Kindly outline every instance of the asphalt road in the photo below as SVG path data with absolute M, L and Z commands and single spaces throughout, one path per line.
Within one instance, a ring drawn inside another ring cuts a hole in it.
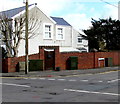
M 56 77 L 52 77 L 48 78 L 44 77 L 20 77 L 16 78 L 16 77 L 7 78 L 2 78 L 2 83 L 0 83 L 2 86 L 2 101 L 5 102 L 118 102 L 118 95 L 119 97 L 118 90 L 118 81 L 120 80 L 118 77 L 118 71 L 114 71 L 112 72 L 108 72 L 95 74 L 77 75 L 66 76 Z

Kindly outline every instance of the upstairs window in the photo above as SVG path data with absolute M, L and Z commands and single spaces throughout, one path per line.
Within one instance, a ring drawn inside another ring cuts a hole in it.
M 62 28 L 58 28 L 58 39 L 63 39 L 63 29 Z
M 81 43 L 82 43 L 82 39 L 81 36 L 78 36 L 78 44 Z
M 52 39 L 52 25 L 44 25 L 44 39 Z
M 64 38 L 64 29 L 62 28 L 57 28 L 57 40 L 63 40 Z
M 51 26 L 49 25 L 45 25 L 45 38 L 46 38 L 50 39 L 51 37 Z

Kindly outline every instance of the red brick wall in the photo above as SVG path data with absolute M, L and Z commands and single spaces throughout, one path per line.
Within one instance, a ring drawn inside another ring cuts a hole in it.
M 118 57 L 119 53 L 120 52 L 97 52 L 95 56 L 96 58 L 95 57 L 96 61 L 96 67 L 98 67 L 98 58 L 102 58 L 100 57 L 107 58 L 112 58 L 113 60 L 113 65 L 118 65 L 119 64 L 120 65 L 118 60 L 120 60 L 119 55 Z
M 83 53 L 72 53 L 74 52 L 68 53 L 60 53 L 59 51 L 59 47 L 55 46 L 57 47 L 53 47 L 55 50 L 55 67 L 59 67 L 63 70 L 67 69 L 67 60 L 68 60 L 70 56 L 77 56 L 78 58 L 78 69 L 84 69 L 95 68 L 99 67 L 98 62 L 98 58 L 107 58 L 111 57 L 113 60 L 113 65 L 120 65 L 120 52 L 97 52 L 93 53 L 95 52 Z M 25 61 L 25 56 L 23 56 L 21 57 L 11 58 L 3 59 L 2 66 L 3 64 L 2 68 L 3 72 L 16 72 L 16 68 L 19 61 L 20 62 Z M 39 49 L 39 53 L 38 54 L 34 54 L 29 56 L 29 59 L 42 59 L 44 63 L 44 47 L 40 47 Z
M 58 67 L 60 66 L 58 65 L 60 65 L 62 60 L 61 59 L 60 57 L 61 55 L 59 51 L 59 47 L 56 47 L 55 50 L 55 68 Z
M 98 58 L 112 58 L 113 60 L 113 65 L 120 65 L 120 52 L 94 52 L 96 53 L 92 52 L 88 52 L 90 53 L 61 53 L 60 59 L 61 57 L 60 65 L 58 65 L 62 68 L 61 69 L 65 70 L 67 66 L 66 63 L 66 62 L 70 56 L 77 56 L 78 58 L 78 69 L 85 69 L 94 68 L 98 68 L 99 67 L 98 62 Z
M 78 58 L 78 69 L 84 69 L 93 68 L 94 64 L 94 59 L 93 61 L 94 57 L 93 59 L 93 53 L 61 53 L 61 64 L 60 65 L 61 69 L 66 69 L 67 65 L 66 67 L 66 62 L 69 58 L 71 56 L 77 56 Z
M 16 57 L 3 59 L 2 62 L 2 71 L 5 72 L 16 72 L 16 69 L 18 62 L 24 62 L 25 60 L 25 56 L 20 56 L 22 57 Z M 39 54 L 32 54 L 34 55 L 30 55 L 29 57 L 30 61 L 32 59 L 39 59 Z

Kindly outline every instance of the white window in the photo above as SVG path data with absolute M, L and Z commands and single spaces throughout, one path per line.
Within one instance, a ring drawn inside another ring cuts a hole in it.
M 44 27 L 44 39 L 52 39 L 52 32 L 53 26 L 49 24 L 45 24 Z
M 56 31 L 57 31 L 57 40 L 63 40 L 64 38 L 64 28 L 58 27 Z
M 78 36 L 78 44 L 81 43 L 82 43 L 82 39 L 81 36 Z

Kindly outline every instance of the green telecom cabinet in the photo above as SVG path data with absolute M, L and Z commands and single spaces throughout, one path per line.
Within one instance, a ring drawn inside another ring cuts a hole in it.
M 43 60 L 29 60 L 29 71 L 42 71 L 43 69 Z
M 69 63 L 70 67 L 69 65 L 69 70 L 74 70 L 78 69 L 78 57 L 76 56 L 70 56 L 69 59 Z
M 105 66 L 108 67 L 112 67 L 113 65 L 113 59 L 111 58 L 105 58 Z

